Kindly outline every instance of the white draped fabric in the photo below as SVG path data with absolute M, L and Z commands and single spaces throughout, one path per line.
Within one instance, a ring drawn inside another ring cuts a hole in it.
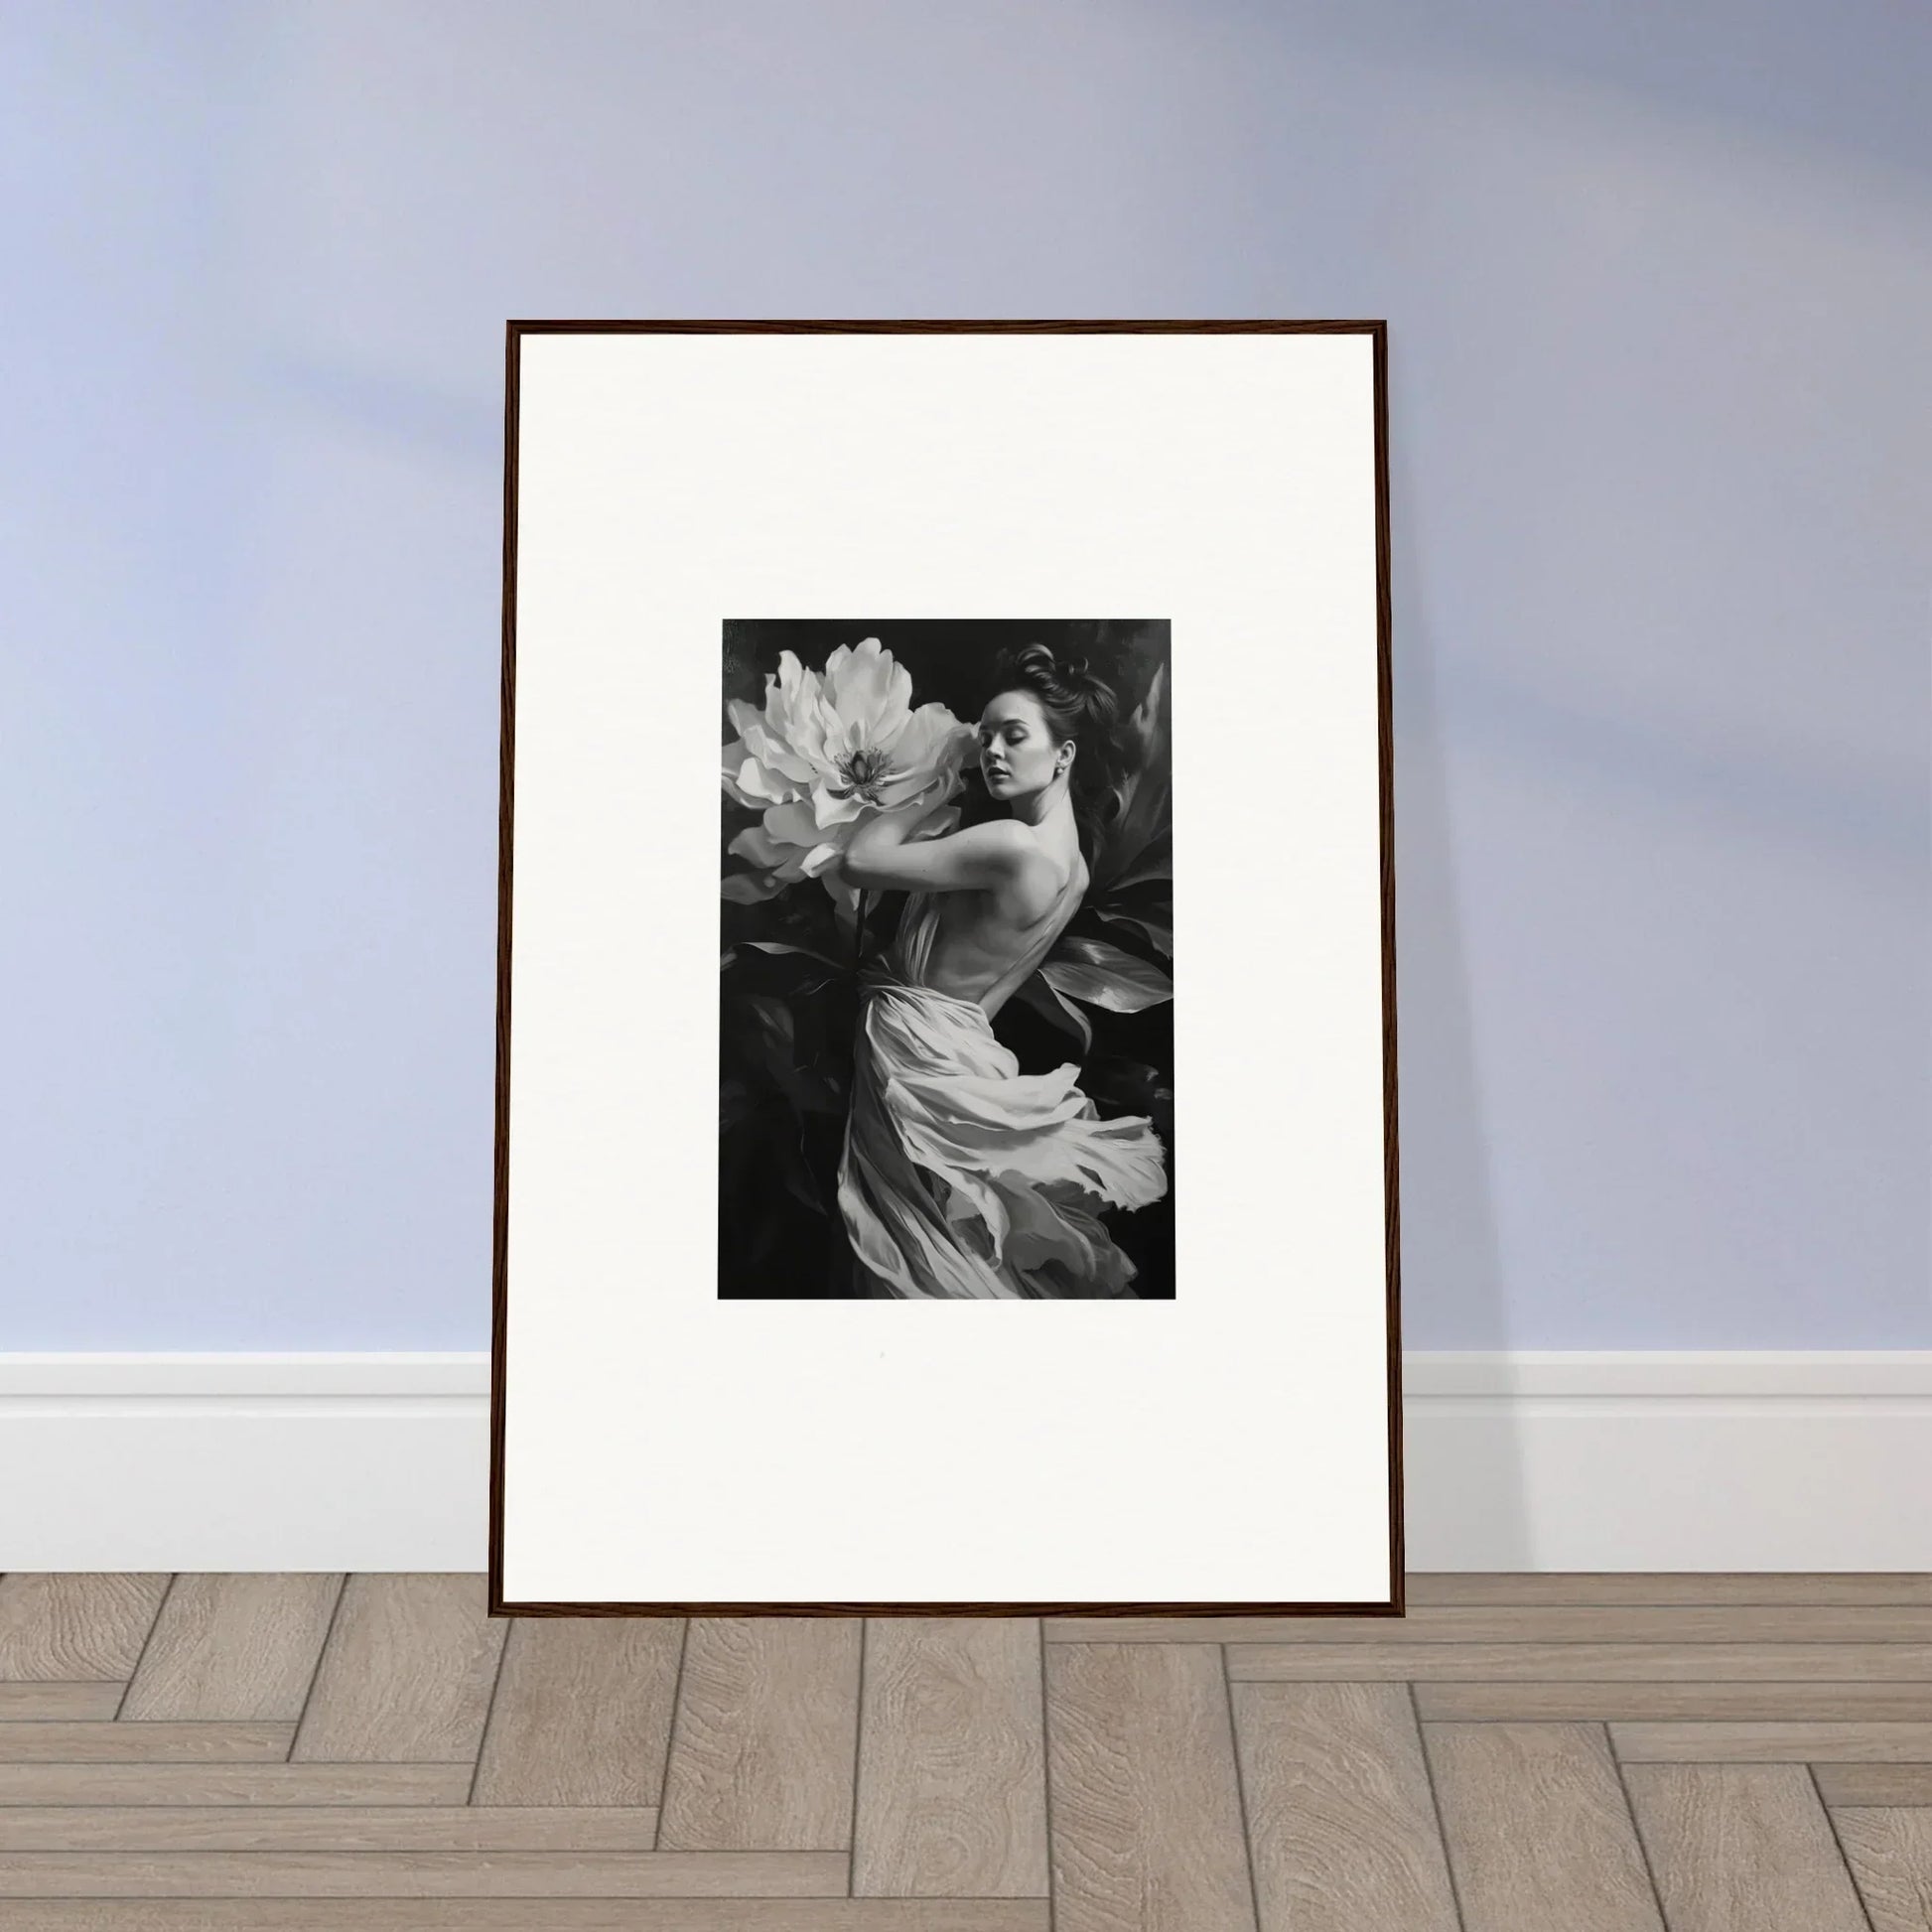
M 1079 1069 L 1068 1062 L 1044 1074 L 1022 1074 L 1016 1057 L 998 1041 L 981 1005 L 919 985 L 938 913 L 934 899 L 914 894 L 892 950 L 867 976 L 838 1194 L 866 1293 L 880 1299 L 1063 1299 L 1129 1297 L 1135 1266 L 1107 1234 L 1100 1216 L 1107 1205 L 1136 1209 L 1163 1197 L 1168 1187 L 1162 1143 L 1146 1117 L 1103 1120 L 1077 1085 Z

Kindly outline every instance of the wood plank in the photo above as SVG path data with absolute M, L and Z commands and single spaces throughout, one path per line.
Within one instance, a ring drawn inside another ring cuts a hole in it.
M 1627 1772 L 1629 1795 L 1672 1932 L 1868 1932 L 1858 1897 L 1809 1775 L 1801 1766 L 1706 1766 L 1642 1765 Z
M 538 1898 L 570 1897 L 844 1897 L 847 1890 L 848 1862 L 842 1853 L 491 1853 L 261 1852 L 238 1853 L 0 1853 L 0 1898 L 90 1896 L 210 1898 L 223 1896 Z
M 1663 1924 L 1616 1769 L 1600 1726 L 1582 1725 L 1425 1725 L 1424 1736 L 1466 1932 L 1526 1932 L 1527 1928 L 1562 1928 L 1562 1932 L 1662 1932 Z
M 1817 1762 L 1810 1767 L 1824 1802 L 1830 1807 L 1932 1807 L 1932 1762 L 1893 1765 Z
M 1932 1810 L 1850 1807 L 1835 1814 L 1837 1833 L 1874 1932 L 1925 1932 L 1932 1924 Z
M 505 1634 L 506 1619 L 487 1617 L 485 1580 L 478 1575 L 389 1573 L 349 1577 L 291 1755 L 296 1762 L 476 1760 Z
M 1743 1605 L 1606 1606 L 1569 1605 L 1457 1605 L 1419 1608 L 1402 1617 L 1304 1617 L 1255 1616 L 1044 1618 L 1043 1632 L 1048 1642 L 1172 1642 L 1332 1645 L 1389 1643 L 1845 1644 L 1932 1644 L 1932 1607 L 1844 1605 Z
M 1422 1683 L 1415 1688 L 1419 1711 L 1424 1721 L 1854 1721 L 1872 1719 L 1932 1721 L 1932 1685 L 1877 1683 Z
M 682 1618 L 538 1618 L 517 1620 L 510 1629 L 480 1764 L 473 1802 L 498 1806 L 656 1806 L 659 1800 L 683 1636 Z
M 159 1763 L 204 1761 L 270 1762 L 286 1758 L 295 1725 L 285 1723 L 129 1725 L 117 1723 L 64 1722 L 0 1722 L 0 1764 Z
M 1411 1609 L 1454 1605 L 1694 1605 L 1699 1604 L 1932 1605 L 1932 1575 L 1916 1573 L 1410 1573 L 1406 1583 L 1406 1602 Z
M 1040 1639 L 1036 1618 L 880 1617 L 866 1622 L 852 1890 L 862 1896 L 1046 1897 L 1048 1877 Z
M 35 1806 L 0 1807 L 0 1850 L 94 1852 L 323 1851 L 359 1852 L 649 1851 L 655 1836 L 655 1810 L 648 1808 L 485 1808 L 447 1803 L 427 1806 L 389 1805 Z
M 539 1920 L 520 1899 L 404 1899 L 184 1898 L 165 1900 L 31 1900 L 9 1905 L 8 1932 L 1049 1932 L 1046 1903 L 1033 1900 L 673 1899 L 665 1900 L 546 1899 Z
M 1329 1684 L 1233 1686 L 1233 1713 L 1260 1926 L 1268 1932 L 1357 1932 L 1376 1927 L 1402 1928 L 1402 1932 L 1458 1932 L 1455 1905 L 1411 1700 L 1402 1686 Z
M 262 1573 L 179 1576 L 160 1612 L 120 1713 L 124 1721 L 299 1720 L 343 1583 L 341 1575 Z
M 130 1678 L 170 1581 L 166 1573 L 10 1573 L 0 1579 L 0 1678 L 61 1681 Z
M 1614 1724 L 1609 1727 L 1613 1746 L 1622 1762 L 1737 1763 L 1818 1762 L 1919 1763 L 1932 1761 L 1932 1724 L 1871 1722 L 1810 1723 Z
M 1745 1645 L 1444 1644 L 1394 1642 L 1362 1645 L 1241 1644 L 1228 1646 L 1229 1676 L 1252 1681 L 1578 1682 L 1932 1682 L 1932 1645 Z
M 1096 1644 L 1050 1648 L 1045 1652 L 1046 1725 L 1056 1932 L 1257 1932 L 1252 1887 L 1244 1847 L 1237 1767 L 1226 1685 L 1217 1653 L 1196 1645 Z
M 679 1851 L 850 1849 L 857 1740 L 861 1623 L 857 1617 L 715 1617 L 690 1619 L 660 1815 L 659 1847 Z
M 452 1763 L 351 1765 L 265 1763 L 249 1765 L 115 1762 L 70 1764 L 0 1764 L 0 1806 L 96 1806 L 463 1805 L 470 1791 L 472 1766 Z
M 112 1721 L 116 1715 L 126 1688 L 124 1683 L 110 1681 L 94 1682 L 0 1682 L 0 1721 Z

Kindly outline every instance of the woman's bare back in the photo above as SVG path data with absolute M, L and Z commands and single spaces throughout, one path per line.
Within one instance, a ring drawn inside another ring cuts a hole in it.
M 979 1004 L 991 1018 L 1037 966 L 1079 906 L 1088 883 L 1087 865 L 1075 847 L 1071 867 L 1040 910 L 1027 918 L 1025 905 L 1014 907 L 1007 892 L 988 890 L 956 892 L 938 896 L 935 927 L 924 979 L 934 990 Z

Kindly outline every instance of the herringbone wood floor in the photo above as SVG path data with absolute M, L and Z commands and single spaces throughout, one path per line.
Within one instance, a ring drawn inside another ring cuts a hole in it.
M 1932 1577 L 1418 1577 L 1408 1619 L 488 1619 L 479 1576 L 10 1576 L 0 1582 L 0 1925 L 120 1932 L 517 1927 L 522 1932 L 1921 1932 L 1932 1927 Z

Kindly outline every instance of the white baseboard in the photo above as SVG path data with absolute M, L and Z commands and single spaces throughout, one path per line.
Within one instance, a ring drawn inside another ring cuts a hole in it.
M 1405 1363 L 1408 1548 L 1411 1570 L 1658 1571 L 1920 1571 L 1932 1569 L 1932 1351 L 1880 1353 L 1599 1353 L 1411 1354 Z M 0 1354 L 0 1568 L 23 1570 L 483 1570 L 486 1555 L 487 1358 L 481 1354 Z
M 468 1353 L 153 1354 L 0 1354 L 0 1569 L 63 1571 L 482 1571 L 487 1563 L 487 1356 Z
M 1411 1570 L 1912 1572 L 1932 1570 L 1932 1351 L 1877 1353 L 1638 1352 L 1411 1355 L 1405 1363 L 1408 1553 Z

